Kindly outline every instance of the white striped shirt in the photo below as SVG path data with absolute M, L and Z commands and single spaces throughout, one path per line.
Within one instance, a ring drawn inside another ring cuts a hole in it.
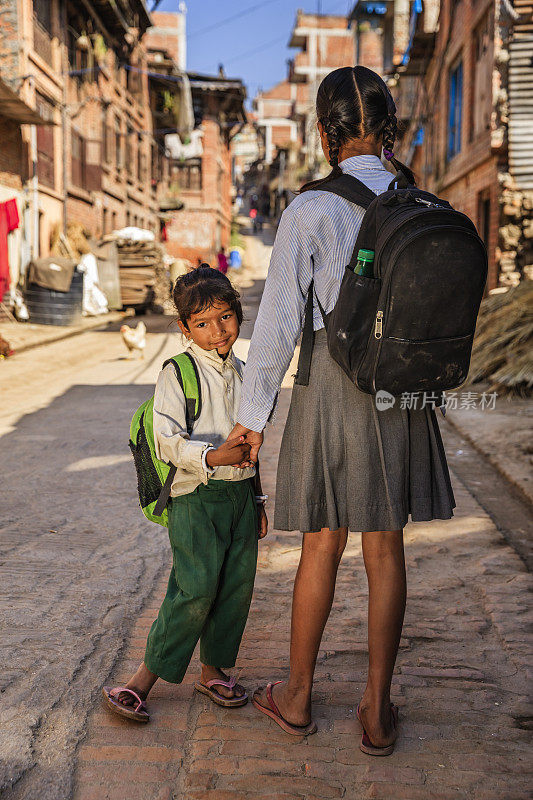
M 302 329 L 307 293 L 313 278 L 316 293 L 326 313 L 331 311 L 337 300 L 345 267 L 349 262 L 364 213 L 364 209 L 337 195 L 323 190 L 311 190 L 298 195 L 283 212 L 274 245 L 269 269 L 245 367 L 240 406 L 237 421 L 251 430 L 262 431 L 271 413 Z M 379 158 L 373 155 L 364 155 L 347 158 L 340 165 L 343 172 L 355 176 L 377 194 L 386 191 L 393 177 L 385 168 Z M 315 300 L 314 313 L 314 330 L 324 327 L 321 315 Z

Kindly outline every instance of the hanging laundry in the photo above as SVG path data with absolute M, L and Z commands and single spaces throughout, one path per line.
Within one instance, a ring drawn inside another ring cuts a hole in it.
M 20 222 L 17 204 L 14 198 L 0 204 L 0 303 L 4 295 L 9 288 L 10 280 L 10 276 L 7 238 L 9 233 L 19 227 Z

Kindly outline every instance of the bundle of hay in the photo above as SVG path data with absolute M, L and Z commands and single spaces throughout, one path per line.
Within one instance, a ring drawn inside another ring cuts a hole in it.
M 77 261 L 84 254 L 91 252 L 89 240 L 90 234 L 81 223 L 73 222 L 68 225 L 66 237 L 62 232 L 62 227 L 60 223 L 56 223 L 52 228 L 50 240 L 51 248 L 51 255 L 67 257 Z
M 486 381 L 491 382 L 491 391 L 497 391 L 501 394 L 513 394 L 523 396 L 530 396 L 533 388 L 533 281 L 525 281 L 505 292 L 489 296 L 482 302 L 478 320 L 474 342 L 469 379 L 472 383 Z

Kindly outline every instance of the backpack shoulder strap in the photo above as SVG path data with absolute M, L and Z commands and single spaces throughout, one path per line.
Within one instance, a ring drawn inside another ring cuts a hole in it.
M 194 422 L 200 415 L 202 404 L 200 382 L 197 366 L 195 361 L 189 353 L 184 352 L 165 361 L 163 365 L 163 369 L 169 364 L 173 365 L 177 379 L 184 393 L 186 402 L 186 429 L 189 436 L 192 434 Z M 161 516 L 166 506 L 171 493 L 171 489 L 177 469 L 176 465 L 170 464 L 170 469 L 153 511 L 154 516 Z
M 416 185 L 414 183 L 410 183 L 406 176 L 404 172 L 400 170 L 393 178 L 390 183 L 388 187 L 388 191 L 390 190 L 405 189 Z
M 186 420 L 187 434 L 191 435 L 194 423 L 200 415 L 202 406 L 201 387 L 197 365 L 193 357 L 188 352 L 184 352 L 164 362 L 163 368 L 171 363 L 175 370 L 177 379 L 184 393 L 186 402 Z
M 366 209 L 376 197 L 376 194 L 364 184 L 352 175 L 344 174 L 321 185 L 320 189 L 332 192 Z

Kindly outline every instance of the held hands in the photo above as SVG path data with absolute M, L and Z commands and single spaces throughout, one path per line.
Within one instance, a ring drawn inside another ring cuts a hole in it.
M 262 432 L 260 433 L 254 431 L 246 428 L 241 424 L 237 423 L 228 438 L 228 442 L 232 441 L 235 437 L 244 437 L 246 441 L 250 446 L 250 455 L 248 463 L 242 463 L 238 466 L 251 466 L 257 463 L 258 459 L 258 454 L 263 442 L 264 437 Z
M 246 441 L 246 437 L 241 434 L 236 437 L 230 438 L 218 448 L 208 451 L 206 457 L 206 462 L 211 469 L 220 466 L 234 466 L 243 468 L 248 465 L 250 457 L 251 445 Z

